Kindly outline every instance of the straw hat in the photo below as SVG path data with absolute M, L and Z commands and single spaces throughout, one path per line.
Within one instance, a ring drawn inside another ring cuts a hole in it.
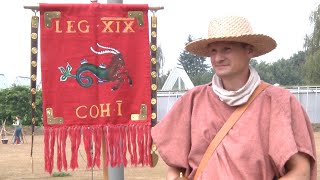
M 208 45 L 214 42 L 221 41 L 229 41 L 246 43 L 252 45 L 254 48 L 254 53 L 255 51 L 254 57 L 260 56 L 269 52 L 273 50 L 277 45 L 275 40 L 270 37 L 266 35 L 253 33 L 251 26 L 247 19 L 242 17 L 232 16 L 227 17 L 222 17 L 216 18 L 211 21 L 209 25 L 208 33 L 208 37 L 204 39 L 196 40 L 187 44 L 186 46 L 186 50 L 196 55 L 209 57 L 210 55 L 208 51 Z

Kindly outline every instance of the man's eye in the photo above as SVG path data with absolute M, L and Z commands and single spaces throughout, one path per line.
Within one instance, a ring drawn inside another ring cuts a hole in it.
M 231 48 L 224 48 L 224 51 L 227 52 L 231 51 Z
M 216 54 L 217 51 L 213 49 L 212 51 L 211 49 L 211 54 Z

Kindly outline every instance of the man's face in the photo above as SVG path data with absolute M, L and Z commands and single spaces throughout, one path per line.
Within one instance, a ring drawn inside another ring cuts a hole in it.
M 243 77 L 248 75 L 249 63 L 250 60 L 253 56 L 253 50 L 252 46 L 243 44 L 244 43 L 232 42 L 228 42 L 223 41 L 219 42 L 215 42 L 211 44 L 210 43 L 208 47 L 210 53 L 211 63 L 216 73 L 221 79 L 240 78 L 239 76 Z

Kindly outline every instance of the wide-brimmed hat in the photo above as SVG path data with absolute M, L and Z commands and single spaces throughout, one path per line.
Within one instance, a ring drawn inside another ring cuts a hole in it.
M 254 49 L 254 57 L 260 56 L 269 52 L 276 48 L 277 44 L 275 40 L 267 35 L 254 33 L 251 26 L 249 22 L 246 18 L 242 17 L 234 16 L 228 16 L 226 17 L 221 17 L 215 18 L 210 22 L 208 30 L 208 37 L 203 39 L 196 40 L 191 42 L 186 45 L 186 50 L 196 55 L 209 57 L 210 55 L 208 49 L 208 45 L 215 42 L 222 41 L 228 41 L 246 43 L 252 45 Z

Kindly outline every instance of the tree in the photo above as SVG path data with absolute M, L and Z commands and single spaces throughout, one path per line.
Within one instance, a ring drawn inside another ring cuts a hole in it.
M 12 124 L 13 115 L 14 116 L 19 114 L 22 118 L 23 120 L 22 124 L 25 125 L 30 125 L 31 123 L 31 97 L 30 88 L 25 86 L 19 86 L 13 85 L 12 87 L 0 90 L 0 112 L 1 110 L 0 116 L 1 120 L 7 119 L 8 123 L 8 124 Z M 36 96 L 36 125 L 38 125 L 42 124 L 42 91 L 38 89 Z
M 303 72 L 302 74 L 303 69 L 302 68 L 305 62 L 305 54 L 303 51 L 299 51 L 299 52 L 295 54 L 289 59 L 280 59 L 272 63 L 267 63 L 264 61 L 258 63 L 255 59 L 251 60 L 250 64 L 257 70 L 259 74 L 261 79 L 272 84 L 278 83 L 278 84 L 286 86 L 301 85 L 303 85 Z
M 251 66 L 255 68 L 260 76 L 261 79 L 272 84 L 276 83 L 274 79 L 275 79 L 273 73 L 271 69 L 272 69 L 271 65 L 265 62 L 266 61 L 261 61 L 260 63 L 256 62 L 258 61 L 254 59 L 250 61 Z
M 156 55 L 157 61 L 157 67 L 158 73 L 158 77 L 162 77 L 160 76 L 164 75 L 164 67 L 163 69 L 165 61 L 162 50 L 161 45 L 160 44 L 157 49 Z
M 185 50 L 184 49 L 182 53 L 180 53 L 179 60 L 178 60 L 182 65 L 189 76 L 194 85 L 198 85 L 206 83 L 207 83 L 212 80 L 210 79 L 208 82 L 208 79 L 203 77 L 211 76 L 212 78 L 212 71 L 209 70 L 209 65 L 205 63 L 207 58 L 195 55 L 194 55 L 190 53 Z M 193 41 L 192 37 L 193 36 L 189 35 L 187 41 L 187 43 Z
M 157 59 L 157 83 L 158 89 L 161 89 L 165 82 L 168 76 L 168 74 L 164 74 L 164 67 L 163 69 L 165 61 L 162 50 L 161 45 L 159 45 L 157 49 L 156 57 Z
M 277 83 L 281 85 L 295 85 L 294 83 L 294 79 L 296 77 L 291 75 L 293 75 L 292 72 L 298 70 L 296 69 L 292 69 L 292 65 L 291 65 L 289 60 L 286 60 L 282 58 L 282 59 L 279 60 L 273 63 L 272 62 L 271 68 L 274 78 L 275 83 Z
M 299 51 L 299 52 L 292 55 L 287 61 L 287 63 L 285 69 L 287 69 L 288 77 L 284 85 L 304 85 L 303 71 L 303 67 L 305 64 L 306 59 L 305 52 L 301 51 Z
M 310 21 L 313 26 L 313 31 L 310 35 L 305 37 L 305 42 L 304 47 L 306 50 L 306 62 L 303 68 L 304 70 L 304 80 L 307 84 L 312 85 L 319 85 L 320 83 L 320 6 L 318 6 L 315 11 L 312 12 L 310 16 Z
M 193 78 L 189 78 L 192 80 L 193 79 L 194 82 L 195 82 L 199 82 L 196 84 L 196 83 L 193 84 L 196 85 L 198 85 L 208 83 L 212 81 L 212 78 L 214 73 L 212 68 L 202 74 L 201 73 L 193 77 Z

